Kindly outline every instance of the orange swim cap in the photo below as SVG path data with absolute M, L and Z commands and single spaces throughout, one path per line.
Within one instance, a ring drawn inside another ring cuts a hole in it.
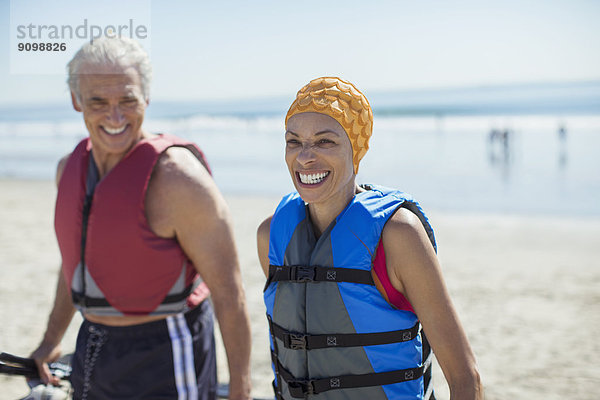
M 297 114 L 307 112 L 315 112 L 327 115 L 333 118 L 343 127 L 351 142 L 353 154 L 354 173 L 358 172 L 359 163 L 368 150 L 368 142 L 372 134 L 373 116 L 369 102 L 363 94 L 351 83 L 336 77 L 321 77 L 312 80 L 299 91 L 286 116 L 285 122 L 286 128 L 289 118 Z

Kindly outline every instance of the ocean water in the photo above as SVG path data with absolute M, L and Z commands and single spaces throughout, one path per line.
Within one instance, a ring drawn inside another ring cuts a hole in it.
M 576 115 L 459 115 L 439 116 L 381 115 L 376 113 L 371 147 L 361 164 L 358 181 L 395 187 L 410 193 L 426 208 L 452 211 L 600 216 L 600 114 Z M 224 193 L 278 196 L 294 190 L 284 162 L 283 116 L 256 113 L 249 115 L 192 115 L 171 117 L 160 112 L 150 112 L 144 126 L 151 132 L 168 132 L 194 141 L 202 147 L 213 170 L 216 183 Z M 60 112 L 45 111 L 31 114 L 31 118 L 15 118 L 13 113 L 0 116 L 0 178 L 53 179 L 57 161 L 87 135 L 80 115 L 65 108 Z M 509 131 L 507 141 L 500 138 L 489 140 L 493 129 Z M 562 139 L 558 132 L 561 126 L 566 130 Z

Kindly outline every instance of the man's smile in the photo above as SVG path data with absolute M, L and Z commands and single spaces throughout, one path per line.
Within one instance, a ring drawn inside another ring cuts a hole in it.
M 129 125 L 130 124 L 128 124 L 123 125 L 123 126 L 115 128 L 110 128 L 106 126 L 101 126 L 101 127 L 104 131 L 110 135 L 118 135 L 124 132 Z

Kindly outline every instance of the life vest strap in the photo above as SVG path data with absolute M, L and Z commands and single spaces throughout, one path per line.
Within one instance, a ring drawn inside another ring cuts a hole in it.
M 78 305 L 85 305 L 86 308 L 101 307 L 112 307 L 109 301 L 105 298 L 100 298 L 88 296 L 88 295 L 71 290 L 71 295 L 73 304 Z M 160 304 L 167 304 L 178 303 L 184 301 L 189 296 L 192 291 L 194 284 L 192 284 L 187 286 L 183 292 L 169 295 L 166 296 Z
M 314 266 L 305 266 L 301 265 L 283 266 L 269 265 L 269 278 L 267 282 L 267 286 L 272 282 L 282 281 L 303 282 L 345 282 L 372 285 L 375 285 L 370 270 L 355 269 L 349 268 L 341 268 Z
M 277 360 L 278 354 L 278 345 L 275 337 L 273 331 L 274 333 L 273 322 L 271 317 L 267 312 L 267 317 L 269 324 L 269 331 L 271 338 L 272 343 L 272 347 L 271 356 L 272 360 Z M 277 387 L 275 380 L 272 383 L 275 395 L 275 400 L 282 400 L 283 398 L 281 391 L 281 386 Z M 277 369 L 280 364 L 273 361 L 273 365 L 276 377 L 280 377 L 280 371 Z
M 314 335 L 292 332 L 285 329 L 272 321 L 271 326 L 272 334 L 283 342 L 285 348 L 296 350 L 307 350 L 337 347 L 353 347 L 379 345 L 409 341 L 415 339 L 419 334 L 420 323 L 418 322 L 411 328 L 401 330 L 371 333 L 335 334 L 322 334 Z
M 364 387 L 388 385 L 418 379 L 423 375 L 423 367 L 419 367 L 393 371 L 355 375 L 349 375 L 310 380 L 303 380 L 297 379 L 286 369 L 282 366 L 277 358 L 272 354 L 273 361 L 277 367 L 279 377 L 286 381 L 290 393 L 293 398 L 305 399 L 309 395 L 314 395 L 331 390 L 357 388 Z

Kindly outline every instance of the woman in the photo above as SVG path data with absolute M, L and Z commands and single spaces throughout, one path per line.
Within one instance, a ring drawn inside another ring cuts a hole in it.
M 271 350 L 275 376 L 274 387 L 277 398 L 354 399 L 433 399 L 430 382 L 431 370 L 430 343 L 447 379 L 452 399 L 482 399 L 482 390 L 474 357 L 445 287 L 436 255 L 433 232 L 419 205 L 404 193 L 377 186 L 358 186 L 355 181 L 360 161 L 366 152 L 372 131 L 372 111 L 366 98 L 351 84 L 338 78 L 325 77 L 313 80 L 299 91 L 286 116 L 286 163 L 297 191 L 283 198 L 274 215 L 263 222 L 258 229 L 258 251 L 261 264 L 267 279 L 264 295 L 271 336 Z

